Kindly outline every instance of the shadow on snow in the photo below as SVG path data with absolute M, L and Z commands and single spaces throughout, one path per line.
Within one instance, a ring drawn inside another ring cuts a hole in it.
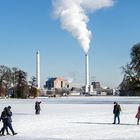
M 71 123 L 84 124 L 91 124 L 95 125 L 93 124 L 97 125 L 95 124 L 100 125 L 119 125 L 126 126 L 124 125 L 128 126 L 127 125 L 133 126 L 137 126 L 137 124 L 133 124 L 125 123 L 116 124 L 110 123 L 96 122 L 71 122 Z

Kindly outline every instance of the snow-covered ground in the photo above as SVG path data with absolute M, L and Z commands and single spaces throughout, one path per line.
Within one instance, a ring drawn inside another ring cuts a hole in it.
M 102 139 L 100 140 L 107 139 L 122 139 L 120 140 L 129 139 L 131 140 L 136 139 L 140 140 L 140 126 L 136 125 L 136 120 L 135 115 L 137 111 L 137 108 L 140 102 L 140 97 L 65 97 L 63 98 L 50 98 L 28 99 L 24 100 L 20 99 L 0 99 L 0 111 L 2 111 L 4 107 L 9 105 L 12 106 L 13 116 L 13 126 L 18 135 L 14 136 L 0 136 L 0 140 L 89 140 Z M 112 124 L 113 120 L 113 113 L 112 115 L 113 104 L 114 100 L 120 103 L 122 109 L 121 116 L 121 123 L 119 126 L 118 124 L 114 125 Z M 42 102 L 41 106 L 42 110 L 40 115 L 35 115 L 34 110 L 34 104 L 37 100 Z M 0 127 L 2 127 L 2 122 L 0 122 Z

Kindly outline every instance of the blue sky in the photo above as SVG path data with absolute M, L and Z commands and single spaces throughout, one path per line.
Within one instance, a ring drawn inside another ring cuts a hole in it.
M 41 83 L 44 84 L 44 82 L 48 77 L 63 76 L 67 78 L 73 78 L 76 83 L 84 83 L 84 53 L 78 42 L 74 39 L 70 33 L 61 29 L 59 20 L 54 20 L 52 14 L 52 7 L 51 0 L 0 0 L 0 65 L 5 65 L 11 67 L 17 67 L 24 70 L 28 73 L 28 78 L 35 75 L 35 59 L 36 51 L 39 50 L 41 59 Z M 108 8 L 96 11 L 95 13 L 90 13 L 89 16 L 88 28 L 92 31 L 92 37 L 90 45 L 89 55 L 90 71 L 90 79 L 93 80 L 100 81 L 102 86 L 117 87 L 122 80 L 122 76 L 123 78 L 121 67 L 130 61 L 130 51 L 133 45 L 140 41 L 140 0 L 117 0 L 116 1 L 113 7 Z

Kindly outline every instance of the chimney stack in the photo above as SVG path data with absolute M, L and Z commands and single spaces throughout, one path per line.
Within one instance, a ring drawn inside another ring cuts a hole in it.
M 89 91 L 89 65 L 88 58 L 88 54 L 85 54 L 85 93 L 88 93 Z
M 37 88 L 40 89 L 40 55 L 38 50 L 36 53 L 36 78 L 37 84 Z

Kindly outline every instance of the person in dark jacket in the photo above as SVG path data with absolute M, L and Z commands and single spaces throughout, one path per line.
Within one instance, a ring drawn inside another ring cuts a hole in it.
M 40 114 L 41 106 L 40 108 L 41 101 L 39 102 L 40 101 L 36 101 L 35 104 L 35 114 Z
M 5 121 L 4 130 L 5 130 L 7 126 L 11 131 L 13 135 L 14 135 L 18 134 L 14 132 L 12 125 L 12 117 L 11 119 L 12 115 L 11 106 L 8 106 L 6 112 L 7 117 Z
M 114 113 L 114 120 L 113 124 L 116 124 L 116 117 L 118 120 L 118 124 L 120 124 L 120 113 L 121 109 L 120 105 L 116 102 L 114 102 L 113 115 Z
M 7 107 L 5 107 L 1 114 L 0 121 L 2 120 L 3 124 L 3 126 L 0 131 L 0 135 L 4 136 L 5 129 L 7 133 L 7 135 L 10 135 L 9 131 L 8 133 L 8 128 L 5 123 L 6 123 L 7 113 L 6 115 L 7 109 Z

